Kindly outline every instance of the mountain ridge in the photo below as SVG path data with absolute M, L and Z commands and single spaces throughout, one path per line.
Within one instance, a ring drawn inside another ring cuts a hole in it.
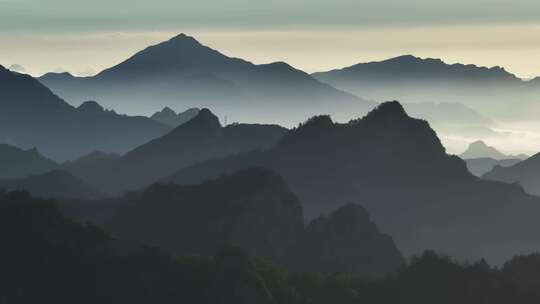
M 516 250 L 530 251 L 540 247 L 528 225 L 536 225 L 532 215 L 540 211 L 540 199 L 526 194 L 520 186 L 482 180 L 468 172 L 465 161 L 456 156 L 448 154 L 435 133 L 426 121 L 409 117 L 398 102 L 389 102 L 380 105 L 362 118 L 343 124 L 334 122 L 328 117 L 322 116 L 312 120 L 288 132 L 274 148 L 211 160 L 185 168 L 162 180 L 182 184 L 190 184 L 250 166 L 258 166 L 272 169 L 283 177 L 304 204 L 306 217 L 313 218 L 342 206 L 341 202 L 360 202 L 368 211 L 383 232 L 390 235 L 405 255 L 415 254 L 425 249 L 430 248 L 468 259 L 473 259 L 482 256 L 492 261 L 499 262 L 514 254 Z M 513 225 L 502 228 L 498 222 L 503 213 Z M 514 242 L 511 250 L 500 245 L 505 242 Z M 507 210 L 510 203 L 514 206 L 511 211 Z
M 76 103 L 91 99 L 100 100 L 105 106 L 126 112 L 146 113 L 165 106 L 177 108 L 206 107 L 221 115 L 235 117 L 235 121 L 244 122 L 275 123 L 293 125 L 308 116 L 318 113 L 331 113 L 338 117 L 349 117 L 353 113 L 364 113 L 373 103 L 320 82 L 310 75 L 283 62 L 257 65 L 242 59 L 226 56 L 218 51 L 203 45 L 192 37 L 185 35 L 180 35 L 171 39 L 146 48 L 117 65 L 109 68 L 92 77 L 70 79 L 51 75 L 39 79 L 44 83 L 72 103 Z

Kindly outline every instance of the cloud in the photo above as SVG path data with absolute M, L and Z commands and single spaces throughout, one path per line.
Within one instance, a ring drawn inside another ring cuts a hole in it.
M 5 1 L 0 3 L 0 28 L 4 30 L 15 29 L 70 30 L 167 30 L 180 27 L 214 29 L 255 29 L 326 28 L 334 26 L 348 27 L 371 26 L 456 24 L 516 23 L 540 22 L 540 1 L 534 0 L 451 0 L 364 0 L 360 1 L 346 0 L 276 0 L 270 1 L 236 0 L 209 0 L 189 1 L 157 0 L 153 1 L 121 0 L 110 1 L 100 0 L 88 1 L 46 0 Z
M 9 66 L 9 70 L 19 73 L 27 73 L 27 72 L 26 68 L 18 64 L 13 64 Z

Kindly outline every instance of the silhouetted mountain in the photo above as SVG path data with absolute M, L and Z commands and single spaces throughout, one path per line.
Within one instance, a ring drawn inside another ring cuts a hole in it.
M 46 156 L 58 160 L 72 159 L 95 150 L 123 153 L 136 146 L 164 134 L 169 128 L 148 118 L 142 117 L 130 117 L 105 110 L 95 102 L 88 102 L 77 108 L 72 107 L 56 96 L 48 89 L 30 76 L 11 72 L 0 66 L 0 142 L 11 144 L 26 148 L 36 147 Z
M 153 140 L 136 148 L 117 159 L 94 162 L 89 166 L 65 166 L 67 170 L 80 177 L 95 187 L 105 192 L 114 193 L 130 190 L 138 190 L 157 181 L 162 177 L 169 175 L 186 166 L 210 159 L 253 150 L 270 148 L 278 142 L 287 130 L 277 125 L 254 125 L 234 124 L 222 127 L 217 117 L 207 109 L 202 109 L 195 118 L 181 125 L 162 137 Z
M 470 81 L 482 81 L 486 82 L 493 81 L 520 81 L 515 75 L 509 73 L 500 67 L 489 68 L 472 65 L 455 64 L 451 65 L 447 64 L 441 60 L 432 58 L 424 59 L 410 55 L 405 55 L 378 62 L 361 63 L 341 69 L 327 72 L 315 73 L 314 75 L 322 79 L 331 79 L 371 80 L 375 79 L 382 80 L 392 79 L 399 80 L 406 78 L 413 80 L 435 80 L 427 77 L 433 77 L 437 80 L 446 81 L 450 80 L 464 83 Z
M 540 254 L 517 255 L 500 267 L 492 267 L 483 260 L 472 263 L 461 263 L 431 251 L 413 257 L 394 275 L 374 280 L 366 280 L 361 277 L 344 273 L 323 274 L 317 273 L 290 273 L 265 259 L 251 258 L 240 248 L 223 248 L 212 258 L 177 256 L 171 256 L 156 248 L 138 245 L 112 238 L 106 232 L 92 225 L 85 226 L 64 218 L 55 206 L 55 201 L 31 198 L 26 192 L 0 193 L 0 237 L 2 244 L 0 255 L 0 279 L 2 283 L 2 299 L 7 303 L 37 303 L 46 299 L 58 304 L 79 303 L 83 304 L 98 303 L 194 303 L 207 304 L 224 303 L 247 304 L 327 304 L 373 303 L 380 304 L 456 303 L 471 304 L 485 303 L 498 304 L 516 303 L 522 304 L 539 302 Z M 349 217 L 347 213 L 340 216 Z
M 161 123 L 172 127 L 176 127 L 180 125 L 185 123 L 195 117 L 199 113 L 200 109 L 196 108 L 192 108 L 178 114 L 168 107 L 165 107 L 162 111 L 156 112 L 150 118 Z
M 87 304 L 94 303 L 190 303 L 212 304 L 219 303 L 252 304 L 302 303 L 281 300 L 288 295 L 293 295 L 293 289 L 283 284 L 277 287 L 278 280 L 287 279 L 283 276 L 276 277 L 269 275 L 279 270 L 270 264 L 252 259 L 239 249 L 231 248 L 222 249 L 213 257 L 205 258 L 169 256 L 158 249 L 129 243 L 111 238 L 107 233 L 94 226 L 84 226 L 63 217 L 55 206 L 55 201 L 32 198 L 25 192 L 0 193 L 0 237 L 2 244 L 0 255 L 0 280 L 2 284 L 2 300 L 7 303 L 36 303 L 44 300 L 60 304 L 77 303 Z
M 272 169 L 283 177 L 304 204 L 306 215 L 311 218 L 334 210 L 341 205 L 335 202 L 359 202 L 364 206 L 383 232 L 391 236 L 405 255 L 431 248 L 459 257 L 472 258 L 483 256 L 499 262 L 517 252 L 540 250 L 540 243 L 531 228 L 538 225 L 534 215 L 540 213 L 540 200 L 525 193 L 519 186 L 480 180 L 468 172 L 464 161 L 457 157 L 447 155 L 435 133 L 426 122 L 409 117 L 398 102 L 389 102 L 381 105 L 364 117 L 346 124 L 335 123 L 327 116 L 314 117 L 298 128 L 288 132 L 275 147 L 266 151 L 247 153 L 206 162 L 183 169 L 164 181 L 173 181 L 180 184 L 196 183 L 224 172 L 232 172 L 242 168 L 253 166 L 266 167 Z M 500 225 L 500 218 L 505 218 L 505 226 Z
M 490 171 L 497 166 L 505 167 L 509 167 L 514 165 L 522 161 L 522 159 L 504 159 L 498 160 L 491 158 L 475 158 L 471 159 L 464 159 L 470 172 L 476 176 L 481 176 Z
M 490 158 L 498 160 L 504 159 L 508 157 L 493 147 L 489 146 L 482 141 L 475 141 L 469 145 L 466 151 L 459 155 L 463 159 L 486 158 Z
M 157 184 L 146 190 L 137 198 L 137 202 L 120 211 L 109 226 L 112 233 L 120 238 L 154 245 L 171 250 L 180 254 L 210 256 L 219 246 L 230 245 L 245 248 L 252 255 L 280 258 L 283 253 L 303 230 L 303 220 L 301 204 L 282 179 L 274 173 L 261 169 L 249 169 L 199 185 L 191 186 L 163 185 Z
M 455 64 L 448 64 L 439 59 L 423 59 L 408 55 L 382 61 L 357 64 L 346 68 L 313 74 L 314 77 L 339 89 L 345 90 L 362 97 L 374 100 L 399 100 L 405 103 L 424 102 L 442 102 L 453 103 L 458 102 L 472 107 L 483 114 L 495 119 L 507 119 L 532 118 L 537 116 L 540 112 L 540 108 L 536 104 L 540 91 L 534 90 L 524 81 L 500 67 L 487 68 L 473 65 Z M 512 103 L 507 102 L 512 99 Z
M 30 176 L 19 179 L 0 179 L 0 189 L 6 191 L 26 190 L 36 196 L 51 198 L 66 198 L 89 199 L 98 199 L 104 197 L 100 193 L 88 185 L 80 179 L 64 171 L 56 170 L 49 172 Z
M 402 265 L 402 258 L 391 238 L 380 233 L 369 219 L 365 210 L 358 206 L 350 205 L 332 213 L 329 217 L 316 220 L 305 230 L 301 202 L 289 189 L 281 177 L 266 169 L 258 168 L 250 168 L 197 185 L 187 186 L 155 184 L 140 194 L 123 197 L 123 204 L 107 226 L 114 235 L 120 238 L 155 245 L 172 251 L 177 254 L 210 256 L 219 246 L 237 246 L 245 249 L 251 255 L 270 258 L 290 266 L 293 271 L 308 271 L 334 273 L 339 271 L 372 277 L 386 275 L 395 271 Z
M 0 179 L 5 179 L 20 178 L 32 175 L 44 173 L 58 168 L 58 164 L 51 160 L 46 158 L 39 153 L 37 149 L 23 150 L 19 148 L 5 144 L 0 144 Z
M 335 211 L 328 216 L 322 216 L 312 221 L 303 234 L 288 252 L 286 259 L 289 269 L 298 272 L 319 272 L 331 274 L 338 272 L 360 274 L 373 277 L 384 275 L 394 272 L 405 264 L 393 241 L 390 237 L 379 232 L 375 224 L 371 222 L 365 209 L 359 205 L 349 204 Z
M 485 179 L 500 181 L 508 183 L 518 183 L 529 193 L 536 195 L 540 195 L 540 154 L 537 154 L 512 166 L 505 167 L 499 166 L 495 166 L 492 171 L 491 171 L 482 176 Z
M 475 141 L 469 145 L 466 151 L 459 155 L 463 159 L 468 160 L 466 159 L 487 158 L 491 158 L 496 160 L 511 159 L 520 159 L 522 160 L 528 158 L 528 156 L 523 154 L 515 155 L 506 155 L 502 153 L 493 147 L 489 146 L 483 141 Z
M 228 57 L 199 43 L 194 38 L 181 34 L 165 42 L 146 48 L 120 64 L 105 70 L 93 77 L 77 78 L 70 75 L 44 75 L 40 80 L 58 94 L 72 103 L 76 103 L 91 99 L 98 100 L 109 107 L 131 113 L 148 113 L 158 107 L 171 106 L 175 108 L 208 107 L 221 114 L 230 116 L 235 121 L 295 124 L 305 117 L 319 113 L 331 113 L 343 118 L 363 113 L 374 104 L 319 82 L 309 75 L 282 62 L 258 65 L 240 59 Z

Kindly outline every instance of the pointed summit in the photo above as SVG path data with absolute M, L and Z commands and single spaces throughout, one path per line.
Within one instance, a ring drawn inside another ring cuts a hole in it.
M 203 107 L 193 119 L 189 121 L 186 125 L 189 124 L 195 126 L 195 125 L 200 126 L 205 126 L 211 128 L 217 128 L 217 129 L 221 128 L 221 124 L 218 117 L 208 109 Z
M 200 46 L 202 44 L 193 37 L 182 33 L 170 39 L 168 42 L 182 43 L 187 44 L 191 44 Z

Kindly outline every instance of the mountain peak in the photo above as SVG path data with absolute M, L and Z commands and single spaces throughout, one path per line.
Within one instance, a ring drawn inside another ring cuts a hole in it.
M 100 104 L 95 101 L 84 101 L 78 108 L 78 110 L 87 113 L 100 113 L 105 112 L 105 110 Z
M 161 112 L 164 113 L 172 114 L 172 113 L 176 114 L 171 108 L 166 106 L 166 107 L 163 108 Z
M 202 128 L 216 130 L 221 129 L 221 125 L 219 121 L 219 118 L 208 109 L 203 107 L 196 116 L 183 125 L 181 125 L 176 129 L 180 128 L 184 129 L 184 126 L 191 128 L 195 128 L 198 130 Z
M 488 145 L 483 141 L 479 140 L 470 144 L 466 151 L 459 156 L 463 159 L 486 158 L 490 158 L 498 160 L 508 158 L 508 156 L 502 153 L 493 147 Z
M 382 119 L 398 119 L 409 118 L 409 117 L 402 105 L 397 101 L 387 101 L 389 102 L 384 102 L 379 105 L 374 109 L 367 114 L 366 117 L 368 119 L 375 119 L 373 118 Z
M 167 41 L 161 44 L 162 45 L 166 45 L 185 48 L 186 47 L 202 47 L 202 44 L 193 37 L 187 35 L 183 33 L 173 37 Z

